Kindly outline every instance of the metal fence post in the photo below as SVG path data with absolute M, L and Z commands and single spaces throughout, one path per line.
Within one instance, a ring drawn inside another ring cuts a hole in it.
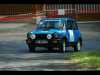
M 75 8 L 76 12 L 76 23 L 77 21 L 77 10 Z

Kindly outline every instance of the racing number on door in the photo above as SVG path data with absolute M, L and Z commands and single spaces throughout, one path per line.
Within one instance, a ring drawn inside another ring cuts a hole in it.
M 74 34 L 72 30 L 68 30 L 70 34 L 70 42 L 74 42 Z
M 68 39 L 69 42 L 74 42 L 74 33 L 73 33 L 71 21 L 67 21 L 67 25 L 68 35 L 69 36 Z

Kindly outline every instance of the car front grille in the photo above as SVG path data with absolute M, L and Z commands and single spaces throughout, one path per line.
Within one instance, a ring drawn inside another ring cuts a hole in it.
M 47 34 L 36 34 L 36 39 L 47 39 Z

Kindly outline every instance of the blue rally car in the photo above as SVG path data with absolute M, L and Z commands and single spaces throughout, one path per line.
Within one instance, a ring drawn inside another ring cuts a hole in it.
M 28 32 L 27 37 L 27 38 L 26 42 L 29 48 L 30 53 L 31 52 L 34 52 L 36 47 L 44 47 L 49 49 L 47 50 L 51 50 L 49 51 L 53 50 L 54 47 L 58 47 L 59 49 L 59 51 L 64 52 L 65 52 L 66 48 L 67 47 L 71 46 L 73 47 L 75 52 L 79 52 L 81 48 L 82 44 L 82 36 L 81 32 L 80 32 L 76 21 L 74 20 L 76 19 L 66 18 L 48 18 L 44 19 L 40 20 L 40 21 L 35 31 L 32 31 Z

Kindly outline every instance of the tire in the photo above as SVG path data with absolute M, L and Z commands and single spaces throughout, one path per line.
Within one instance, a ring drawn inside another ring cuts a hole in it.
M 48 50 L 51 51 L 53 50 L 53 47 L 48 47 Z
M 66 49 L 66 44 L 64 39 L 63 39 L 59 48 L 60 51 L 64 53 Z
M 74 50 L 75 52 L 79 52 L 81 49 L 81 44 L 80 40 L 76 43 L 78 44 L 74 46 Z
M 29 46 L 29 51 L 31 52 L 35 52 L 35 47 L 33 46 Z

